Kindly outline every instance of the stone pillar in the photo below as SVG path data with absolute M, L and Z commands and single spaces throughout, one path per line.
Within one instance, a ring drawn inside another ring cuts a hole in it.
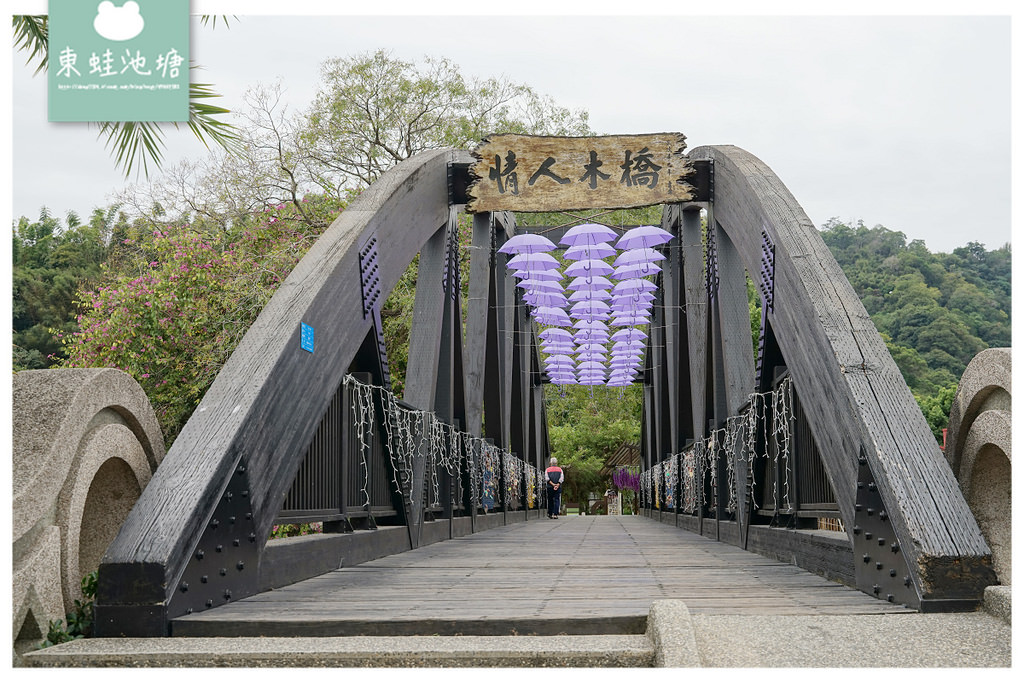
M 101 558 L 166 452 L 157 418 L 142 388 L 127 374 L 112 368 L 26 371 L 14 374 L 12 397 L 13 488 L 13 628 L 16 664 L 20 653 L 44 640 L 50 620 L 64 619 L 81 595 L 81 578 L 98 568 Z
M 994 568 L 1001 584 L 1007 587 L 1011 582 L 1011 348 L 991 348 L 980 352 L 968 365 L 960 381 L 951 409 L 945 454 L 992 553 Z

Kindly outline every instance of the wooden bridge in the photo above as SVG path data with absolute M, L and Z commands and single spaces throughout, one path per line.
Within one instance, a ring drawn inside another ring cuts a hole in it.
M 972 610 L 995 579 L 988 547 L 894 362 L 860 302 L 800 206 L 770 169 L 746 151 L 726 146 L 691 150 L 692 189 L 685 200 L 665 205 L 661 226 L 668 234 L 643 363 L 642 518 L 540 518 L 545 498 L 539 475 L 548 456 L 540 330 L 506 266 L 502 246 L 519 231 L 509 211 L 474 213 L 468 287 L 459 268 L 457 228 L 474 159 L 467 151 L 438 150 L 420 154 L 389 171 L 338 218 L 280 288 L 235 351 L 179 436 L 101 562 L 95 630 L 99 636 L 161 636 L 206 633 L 378 633 L 385 628 L 461 632 L 470 620 L 491 628 L 580 630 L 600 620 L 627 631 L 656 596 L 682 597 L 695 610 L 867 612 Z M 417 254 L 419 272 L 404 396 L 392 393 L 379 307 Z M 325 534 L 268 541 L 275 523 L 322 521 Z M 763 315 L 758 351 L 751 348 L 747 277 L 760 291 Z

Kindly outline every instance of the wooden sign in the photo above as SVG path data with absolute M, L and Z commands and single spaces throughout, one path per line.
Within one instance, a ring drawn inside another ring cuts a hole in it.
M 679 133 L 654 134 L 589 137 L 532 136 L 505 134 L 488 137 L 472 152 L 477 161 L 470 169 L 468 212 L 503 211 L 539 212 L 599 208 L 628 208 L 692 200 L 694 190 L 685 180 L 693 170 L 684 154 L 686 137 Z

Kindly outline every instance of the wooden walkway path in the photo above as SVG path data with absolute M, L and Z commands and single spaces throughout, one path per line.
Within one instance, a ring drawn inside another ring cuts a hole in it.
M 596 516 L 533 520 L 438 543 L 330 573 L 174 621 L 172 635 L 235 635 L 296 636 L 471 634 L 475 635 L 532 634 L 643 633 L 652 600 L 683 599 L 693 614 L 726 615 L 832 615 L 877 614 L 910 611 L 788 565 L 642 517 Z

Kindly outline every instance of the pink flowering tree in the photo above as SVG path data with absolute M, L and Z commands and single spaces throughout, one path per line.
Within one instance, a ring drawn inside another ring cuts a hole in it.
M 344 205 L 334 200 L 322 201 L 307 201 L 306 213 L 315 212 L 322 220 L 308 221 L 289 205 L 282 204 L 259 215 L 245 225 L 225 230 L 200 224 L 156 227 L 138 220 L 129 234 L 119 236 L 116 253 L 106 265 L 99 286 L 80 294 L 79 331 L 62 339 L 68 351 L 65 367 L 116 367 L 128 373 L 142 385 L 153 405 L 169 446 L 219 371 L 273 293 Z

